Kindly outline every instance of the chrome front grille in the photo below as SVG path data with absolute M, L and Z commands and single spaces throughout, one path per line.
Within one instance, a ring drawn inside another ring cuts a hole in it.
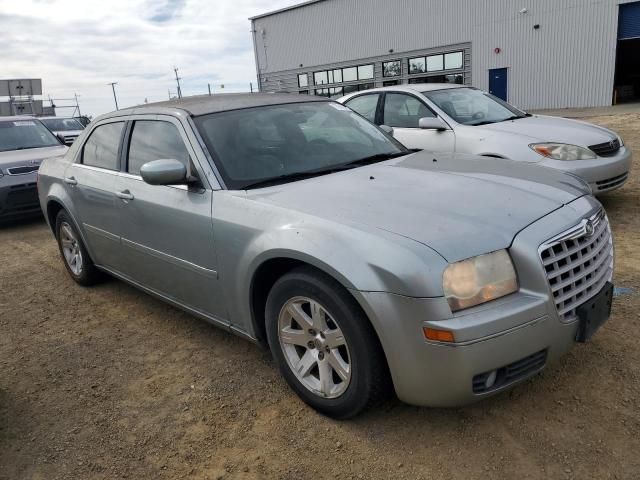
M 616 155 L 621 147 L 620 143 L 618 139 L 615 139 L 611 141 L 595 145 L 588 146 L 590 150 L 591 150 L 599 156 L 604 157 Z
M 539 251 L 558 313 L 561 320 L 570 322 L 576 318 L 576 308 L 599 292 L 606 282 L 612 280 L 614 258 L 612 237 L 608 219 L 603 209 L 599 212 L 572 228 L 554 237 L 541 246 Z

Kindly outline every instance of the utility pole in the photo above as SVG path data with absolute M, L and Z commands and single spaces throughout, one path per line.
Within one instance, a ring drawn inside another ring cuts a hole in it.
M 210 97 L 212 95 L 211 90 L 211 86 L 209 82 L 208 85 L 208 93 Z
M 250 92 L 253 93 L 253 86 L 251 81 L 250 84 Z
M 178 68 L 174 66 L 174 70 L 177 84 L 177 92 L 178 98 L 182 98 L 182 96 L 180 82 L 181 77 L 178 76 Z
M 113 93 L 116 110 L 119 110 L 117 100 L 117 98 L 115 90 L 115 85 L 119 84 L 117 83 L 119 82 L 111 82 L 106 85 L 111 85 Z

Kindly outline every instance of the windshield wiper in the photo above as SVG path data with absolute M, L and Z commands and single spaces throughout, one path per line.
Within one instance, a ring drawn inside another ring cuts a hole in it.
M 371 164 L 380 162 L 394 158 L 407 155 L 412 152 L 406 151 L 408 152 L 400 151 L 402 152 L 386 153 L 377 154 L 366 157 L 345 163 L 337 166 L 335 168 L 342 170 Z
M 487 120 L 476 123 L 470 124 L 472 126 L 478 126 L 497 123 L 525 118 L 531 115 L 514 115 L 510 117 L 509 117 L 499 120 Z
M 396 152 L 390 153 L 378 154 L 348 162 L 314 170 L 286 174 L 248 184 L 242 187 L 244 189 L 250 189 L 259 188 L 276 185 L 289 182 L 302 180 L 319 176 L 351 169 L 361 166 L 379 162 L 408 154 L 408 152 Z

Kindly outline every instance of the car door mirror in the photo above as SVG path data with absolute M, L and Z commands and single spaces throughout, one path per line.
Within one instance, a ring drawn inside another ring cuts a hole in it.
M 143 180 L 147 183 L 153 185 L 174 185 L 187 184 L 187 169 L 183 163 L 174 159 L 161 159 L 148 162 L 141 166 L 140 173 Z
M 440 118 L 434 117 L 424 117 L 419 119 L 419 128 L 421 129 L 442 131 L 448 129 L 448 127 Z
M 380 125 L 379 128 L 390 135 L 393 135 L 394 133 L 394 128 L 386 125 Z

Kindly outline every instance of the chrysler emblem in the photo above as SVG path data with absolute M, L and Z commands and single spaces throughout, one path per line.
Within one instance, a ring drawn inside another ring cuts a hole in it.
M 585 225 L 585 235 L 588 237 L 592 236 L 594 233 L 595 228 L 591 220 L 588 220 Z

